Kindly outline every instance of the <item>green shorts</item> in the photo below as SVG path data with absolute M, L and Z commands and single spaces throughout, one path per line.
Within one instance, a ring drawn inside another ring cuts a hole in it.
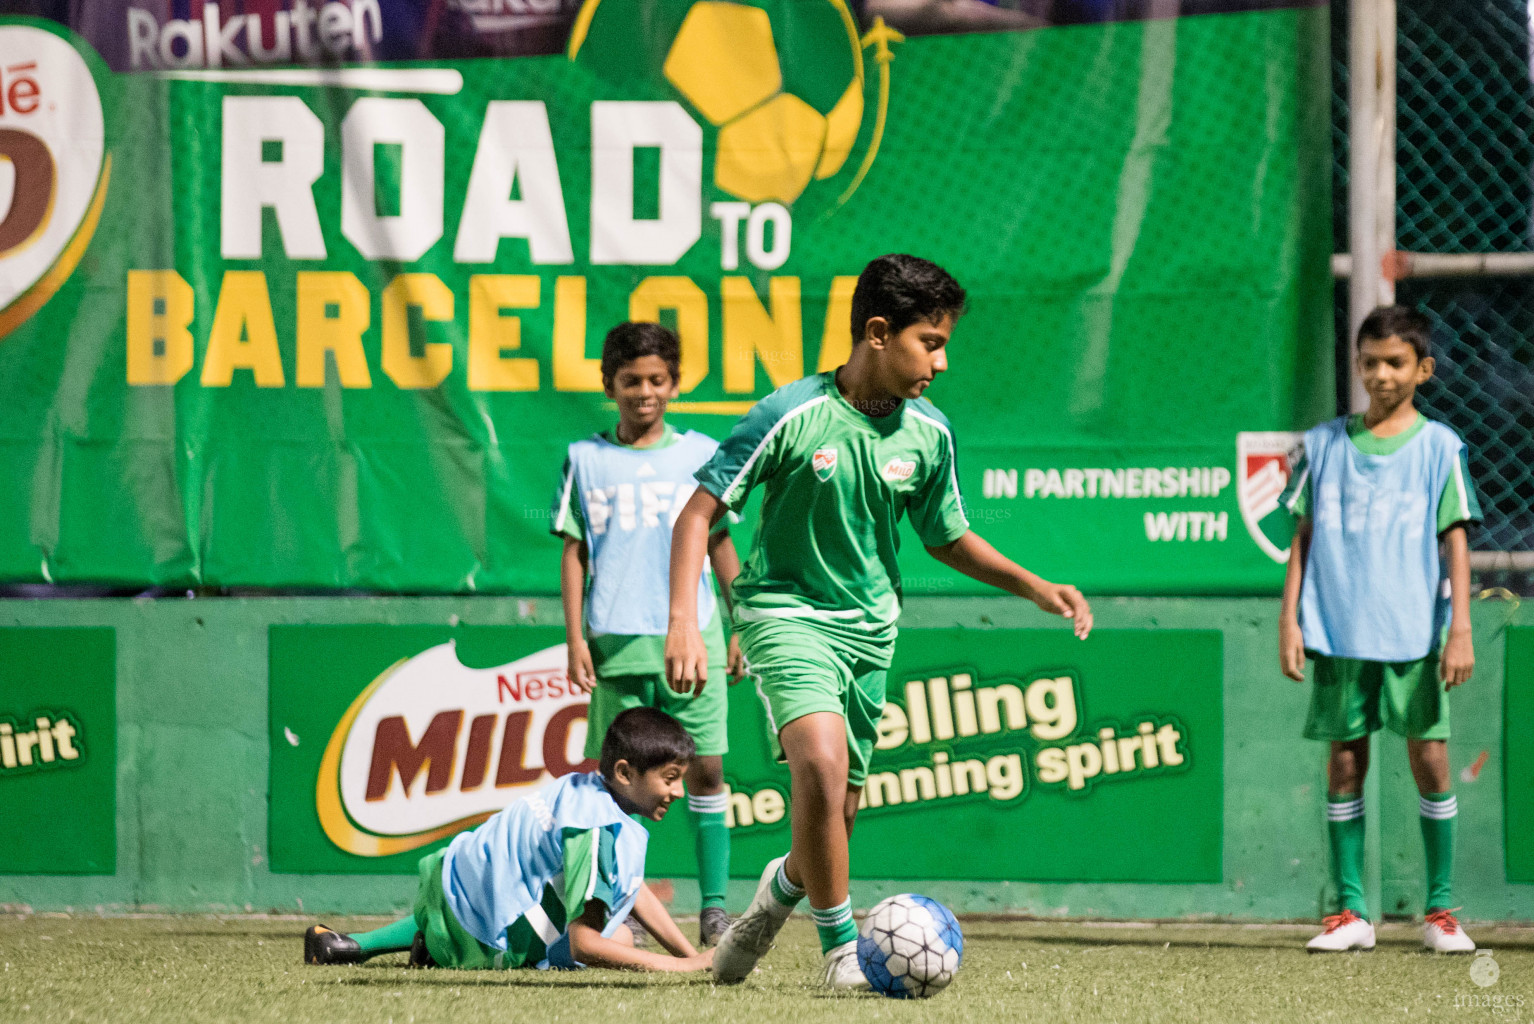
M 694 740 L 698 754 L 703 756 L 722 755 L 728 752 L 727 722 L 728 702 L 728 682 L 725 665 L 709 665 L 707 683 L 700 695 L 678 693 L 669 687 L 664 672 L 600 677 L 590 697 L 585 757 L 599 759 L 603 739 L 613 720 L 623 711 L 636 707 L 653 707 L 665 712 L 677 720 Z
M 779 731 L 794 720 L 814 712 L 831 712 L 844 717 L 849 755 L 848 786 L 861 789 L 866 779 L 885 702 L 887 664 L 869 656 L 883 652 L 880 644 L 850 641 L 810 624 L 786 619 L 770 619 L 742 624 L 738 629 L 743 653 L 766 710 L 773 754 L 780 763 L 785 760 L 778 737 Z
M 446 902 L 441 879 L 446 850 L 439 850 L 420 859 L 418 890 L 413 912 L 418 927 L 424 934 L 426 947 L 433 960 L 441 967 L 461 969 L 498 969 L 537 966 L 547 955 L 546 943 L 532 924 L 523 916 L 506 929 L 507 948 L 504 952 L 486 945 L 464 929 Z M 552 925 L 562 932 L 565 924 L 565 911 L 557 893 L 550 887 L 545 890 L 542 906 Z
M 1312 740 L 1349 741 L 1365 737 L 1385 725 L 1398 734 L 1413 739 L 1446 740 L 1450 737 L 1449 701 L 1447 691 L 1438 674 L 1438 654 L 1433 653 L 1419 660 L 1403 662 L 1378 662 L 1311 654 L 1315 664 L 1312 698 L 1303 736 Z

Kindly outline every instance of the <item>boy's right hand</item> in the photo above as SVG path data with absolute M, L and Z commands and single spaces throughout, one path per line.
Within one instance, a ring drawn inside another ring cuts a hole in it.
M 583 642 L 567 644 L 568 657 L 567 668 L 567 676 L 572 688 L 584 694 L 591 693 L 596 684 L 594 668 L 589 646 Z
M 733 633 L 728 643 L 726 673 L 729 685 L 734 686 L 747 676 L 749 670 L 749 666 L 745 659 L 740 646 L 739 633 Z
M 1283 674 L 1295 681 L 1303 682 L 1305 678 L 1305 652 L 1302 632 L 1297 621 L 1281 618 L 1279 631 L 1280 665 Z
M 672 622 L 668 630 L 665 647 L 665 660 L 668 685 L 676 693 L 701 693 L 707 681 L 708 653 L 696 623 L 686 623 Z

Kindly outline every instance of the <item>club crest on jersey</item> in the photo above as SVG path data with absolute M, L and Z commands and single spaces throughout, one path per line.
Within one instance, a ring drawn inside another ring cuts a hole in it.
M 1303 437 L 1302 433 L 1274 431 L 1270 432 L 1242 432 L 1237 434 L 1237 492 L 1240 511 L 1248 531 L 1261 550 L 1276 562 L 1283 563 L 1288 559 L 1289 530 L 1287 522 L 1277 527 L 1271 523 L 1264 530 L 1263 521 L 1279 507 L 1279 499 L 1289 480 L 1302 449 Z
M 902 460 L 898 458 L 892 458 L 883 465 L 881 472 L 883 476 L 888 482 L 897 483 L 908 480 L 914 473 L 916 466 L 915 460 Z
M 835 447 L 817 449 L 812 455 L 812 467 L 818 479 L 823 482 L 829 479 L 833 474 L 836 468 L 838 460 L 838 452 Z

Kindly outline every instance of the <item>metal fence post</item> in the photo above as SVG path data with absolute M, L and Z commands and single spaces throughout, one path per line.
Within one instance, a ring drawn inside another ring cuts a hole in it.
M 1370 309 L 1395 301 L 1394 281 L 1384 273 L 1384 257 L 1395 250 L 1396 104 L 1396 0 L 1355 0 L 1349 6 L 1349 244 L 1352 262 L 1349 291 L 1349 345 Z M 1367 407 L 1367 398 L 1358 379 L 1354 360 L 1349 360 L 1350 404 L 1354 412 Z

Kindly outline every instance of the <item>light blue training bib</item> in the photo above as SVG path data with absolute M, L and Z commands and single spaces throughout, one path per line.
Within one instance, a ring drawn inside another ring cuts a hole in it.
M 564 871 L 564 831 L 619 827 L 614 850 L 614 877 L 607 879 L 617 899 L 602 934 L 610 935 L 629 914 L 643 882 L 648 831 L 621 810 L 598 772 L 568 774 L 517 800 L 473 830 L 459 834 L 448 847 L 442 865 L 442 882 L 446 903 L 463 928 L 485 945 L 500 950 L 507 949 L 506 929 L 534 907 L 534 914 L 542 913 L 540 903 L 546 886 Z
M 1347 437 L 1347 416 L 1311 428 L 1304 436 L 1306 463 L 1310 478 L 1313 530 L 1301 596 L 1300 617 L 1305 649 L 1324 655 L 1384 662 L 1416 661 L 1436 649 L 1449 614 L 1437 533 L 1437 506 L 1464 444 L 1450 428 L 1431 420 L 1405 445 L 1391 455 L 1363 454 Z

